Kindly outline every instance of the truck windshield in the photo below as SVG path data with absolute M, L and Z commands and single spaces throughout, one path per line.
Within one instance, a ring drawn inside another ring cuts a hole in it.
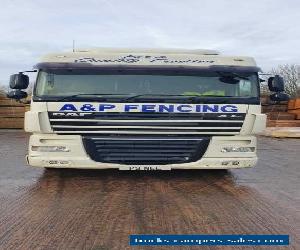
M 156 96 L 169 95 L 177 96 L 221 97 L 232 97 L 247 98 L 258 97 L 258 80 L 257 73 L 241 72 L 237 73 L 219 72 L 201 72 L 190 74 L 163 74 L 144 72 L 121 72 L 105 73 L 97 71 L 87 70 L 58 70 L 44 71 L 40 70 L 38 76 L 34 94 L 40 98 L 47 97 L 58 98 L 71 96 L 98 95 L 118 96 L 125 101 L 126 97 L 134 96 L 142 98 L 146 96 L 150 99 Z

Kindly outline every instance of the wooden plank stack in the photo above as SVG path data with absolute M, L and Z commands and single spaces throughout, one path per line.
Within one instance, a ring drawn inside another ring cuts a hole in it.
M 268 119 L 267 124 L 268 127 L 300 127 L 300 98 L 296 98 L 298 99 L 293 99 L 288 102 L 289 103 L 285 103 L 278 105 L 271 105 L 263 106 L 263 112 L 267 114 Z
M 0 96 L 0 129 L 19 129 L 24 127 L 24 121 L 25 105 L 23 104 L 7 98 L 3 96 Z
M 291 114 L 295 115 L 295 119 L 298 120 L 300 120 L 300 98 L 295 99 L 291 100 L 290 100 L 288 104 L 288 113 Z

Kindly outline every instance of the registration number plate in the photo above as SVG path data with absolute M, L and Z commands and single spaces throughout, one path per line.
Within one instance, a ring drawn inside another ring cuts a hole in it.
M 123 166 L 118 169 L 120 170 L 125 170 L 140 171 L 138 170 L 143 171 L 148 171 L 165 170 L 171 170 L 171 167 L 163 166 Z

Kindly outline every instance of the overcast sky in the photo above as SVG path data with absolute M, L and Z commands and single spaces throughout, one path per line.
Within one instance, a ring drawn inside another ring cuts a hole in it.
M 253 56 L 264 71 L 281 64 L 290 63 L 300 64 L 300 0 L 294 0 L 186 0 L 58 0 L 1 0 L 0 13 L 0 83 L 7 84 L 9 74 L 24 70 L 31 69 L 42 54 L 55 51 L 71 50 L 72 46 L 72 39 L 76 40 L 76 47 L 160 47 L 214 49 L 220 50 L 224 54 Z

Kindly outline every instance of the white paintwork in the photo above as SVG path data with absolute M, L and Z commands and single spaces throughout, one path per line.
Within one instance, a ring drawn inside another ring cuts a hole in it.
M 85 152 L 80 135 L 58 135 L 54 134 L 50 126 L 49 119 L 46 112 L 30 111 L 26 113 L 25 125 L 26 131 L 36 133 L 30 137 L 30 146 L 57 146 L 61 145 L 70 148 L 70 152 L 61 152 L 57 153 L 53 152 L 36 152 L 29 150 L 28 160 L 30 165 L 44 167 L 85 168 L 119 168 L 119 164 L 103 164 L 92 161 Z M 222 132 L 219 132 L 220 136 L 213 136 L 207 151 L 200 161 L 191 163 L 179 164 L 170 164 L 172 169 L 180 168 L 189 169 L 199 168 L 203 169 L 228 168 L 235 168 L 250 167 L 255 165 L 257 160 L 256 152 L 244 153 L 222 153 L 221 148 L 227 146 L 247 146 L 256 147 L 256 138 L 251 135 L 264 129 L 265 115 L 260 113 L 260 105 L 237 105 L 239 110 L 243 112 L 247 112 L 246 118 L 240 134 L 232 132 L 235 136 L 226 137 L 222 136 Z M 48 103 L 47 105 L 51 111 L 58 111 L 63 103 Z M 53 164 L 49 165 L 50 160 L 68 161 L 68 164 L 58 165 Z M 224 161 L 235 161 L 239 161 L 240 165 L 220 165 Z M 125 133 L 129 134 L 150 134 L 158 132 L 142 132 L 134 131 Z M 37 103 L 33 102 L 31 110 L 38 110 L 37 106 L 42 107 L 41 103 Z M 164 122 L 170 122 L 170 126 L 174 122 L 187 122 L 187 120 L 164 120 Z M 98 120 L 104 122 L 129 122 L 122 120 Z M 191 122 L 214 122 L 211 120 L 207 121 L 201 120 L 191 120 Z M 161 122 L 159 120 L 155 121 L 151 120 L 143 120 L 142 122 Z M 133 122 L 141 122 L 140 120 L 133 120 Z M 189 134 L 188 130 L 182 134 Z M 71 118 L 65 121 L 72 121 Z M 233 123 L 239 122 L 230 120 Z M 198 132 L 204 135 L 205 132 Z M 175 134 L 181 134 L 176 131 Z M 223 122 L 221 121 L 214 121 L 215 122 Z M 88 119 L 84 121 L 90 121 Z M 185 129 L 189 129 L 187 126 Z
M 254 59 L 250 57 L 230 56 L 225 56 L 219 55 L 217 51 L 205 50 L 161 49 L 99 49 L 83 49 L 73 52 L 49 54 L 44 57 L 41 61 L 43 63 L 85 63 L 95 65 L 119 65 L 142 66 L 180 66 L 205 67 L 214 65 L 237 66 L 256 66 Z M 118 168 L 123 165 L 115 164 L 100 163 L 91 160 L 85 151 L 80 135 L 58 135 L 52 130 L 47 111 L 58 112 L 64 103 L 70 102 L 32 102 L 30 111 L 26 112 L 25 119 L 25 130 L 32 133 L 29 144 L 29 153 L 27 158 L 30 165 L 38 167 L 79 168 L 89 168 L 93 169 L 112 168 Z M 265 128 L 266 116 L 261 114 L 261 109 L 260 105 L 234 105 L 238 108 L 237 113 L 246 113 L 246 117 L 240 133 L 232 132 L 233 136 L 222 136 L 223 132 L 218 132 L 219 136 L 213 136 L 211 140 L 208 148 L 202 159 L 196 162 L 181 164 L 172 164 L 166 165 L 172 169 L 180 168 L 185 169 L 219 169 L 251 167 L 255 165 L 257 161 L 256 152 L 238 153 L 234 152 L 226 153 L 221 152 L 222 147 L 243 147 L 247 146 L 256 148 L 256 139 L 253 134 L 258 133 Z M 31 146 L 65 146 L 69 148 L 70 152 L 43 152 L 31 151 Z M 124 112 L 124 106 L 127 104 L 117 103 L 114 110 L 106 110 L 106 112 Z M 77 102 L 75 103 L 71 102 L 79 112 L 88 112 L 90 111 L 79 110 L 84 103 Z M 187 120 L 164 120 L 164 122 L 169 122 L 172 130 L 172 123 L 181 122 L 187 122 Z M 125 131 L 127 133 L 141 134 L 152 133 L 161 133 L 157 132 L 132 131 L 130 132 Z M 224 121 L 192 120 L 190 122 L 213 122 L 220 123 Z M 230 163 L 227 165 L 221 165 L 224 161 L 228 162 L 237 161 L 240 165 L 234 165 Z M 100 120 L 98 121 L 121 122 L 129 122 L 124 120 Z M 182 133 L 186 134 L 199 132 L 189 132 L 188 130 L 193 128 L 186 127 L 187 132 L 174 132 L 178 134 Z M 132 112 L 141 112 L 141 107 L 139 103 L 138 108 L 130 111 Z M 193 107 L 191 113 L 195 113 L 195 104 L 189 104 Z M 162 121 L 142 120 L 142 122 L 160 122 Z M 49 161 L 57 161 L 57 164 L 49 164 Z M 92 102 L 97 108 L 100 103 Z M 141 120 L 131 120 L 131 122 L 141 122 Z M 59 162 L 68 162 L 68 164 L 60 164 Z M 230 120 L 231 123 L 239 122 Z M 70 118 L 64 121 L 72 121 Z M 86 123 L 91 120 L 85 119 Z M 174 104 L 177 108 L 179 104 Z M 129 128 L 132 126 L 128 126 L 124 128 Z M 167 132 L 160 132 L 164 134 Z
M 53 132 L 50 125 L 48 114 L 46 111 L 30 111 L 32 110 L 25 112 L 24 128 L 26 132 L 35 133 L 49 133 Z M 33 102 L 31 105 L 31 106 L 35 106 Z
M 126 107 L 131 106 L 129 113 L 135 113 L 142 112 L 143 105 L 144 106 L 154 105 L 155 107 L 152 109 L 156 112 L 159 112 L 159 108 L 162 104 L 162 106 L 170 107 L 170 106 L 174 107 L 174 113 L 183 113 L 178 111 L 179 106 L 190 106 L 189 108 L 185 107 L 183 109 L 191 111 L 186 113 L 219 113 L 225 114 L 232 111 L 232 106 L 237 107 L 236 113 L 246 113 L 249 105 L 241 104 L 191 104 L 183 103 L 185 104 L 171 103 L 109 103 L 105 102 L 101 103 L 97 102 L 71 102 L 65 101 L 63 102 L 48 102 L 47 105 L 48 111 L 54 112 L 55 111 L 59 111 L 66 105 L 71 105 L 77 110 L 71 111 L 73 110 L 63 110 L 63 112 L 77 112 L 88 113 L 92 111 L 83 109 L 84 105 L 89 104 L 87 105 L 92 105 L 93 110 L 92 112 L 110 113 L 111 112 L 126 112 Z M 204 106 L 208 106 L 212 108 L 215 106 L 219 107 L 219 112 L 214 112 L 208 109 L 206 112 L 202 111 Z M 112 108 L 107 108 L 103 111 L 100 111 L 99 109 L 101 105 L 112 105 L 116 106 Z M 200 112 L 197 112 L 197 106 L 200 110 Z M 224 108 L 225 111 L 222 111 L 221 108 Z
M 31 166 L 39 167 L 74 168 L 106 169 L 107 168 L 118 168 L 123 165 L 117 164 L 100 163 L 94 161 L 89 158 L 84 149 L 80 135 L 66 135 L 44 134 L 35 134 L 30 137 L 28 161 Z M 196 162 L 180 164 L 173 164 L 163 165 L 171 168 L 172 169 L 218 169 L 253 167 L 257 161 L 256 152 L 244 153 L 221 153 L 221 148 L 229 146 L 249 146 L 256 147 L 256 138 L 252 136 L 244 136 L 224 137 L 213 137 L 210 143 L 207 151 L 202 159 Z M 57 153 L 53 152 L 43 152 L 31 151 L 30 147 L 33 146 L 65 146 L 71 151 L 67 152 L 61 152 Z M 230 164 L 231 165 L 222 166 L 222 161 L 236 161 L 240 162 L 239 166 Z M 58 162 L 68 161 L 68 164 L 49 164 L 49 161 L 60 161 Z
M 87 49 L 77 50 L 74 52 L 70 52 L 54 53 L 46 55 L 41 59 L 41 62 L 70 63 L 76 62 L 81 63 L 89 63 L 95 65 L 141 65 L 139 66 L 150 65 L 172 65 L 176 66 L 181 65 L 190 66 L 205 67 L 213 65 L 249 66 L 256 66 L 254 59 L 250 57 L 240 56 L 223 56 L 218 54 L 218 52 L 209 50 L 194 50 L 172 49 L 121 49 L 99 48 L 94 49 Z

